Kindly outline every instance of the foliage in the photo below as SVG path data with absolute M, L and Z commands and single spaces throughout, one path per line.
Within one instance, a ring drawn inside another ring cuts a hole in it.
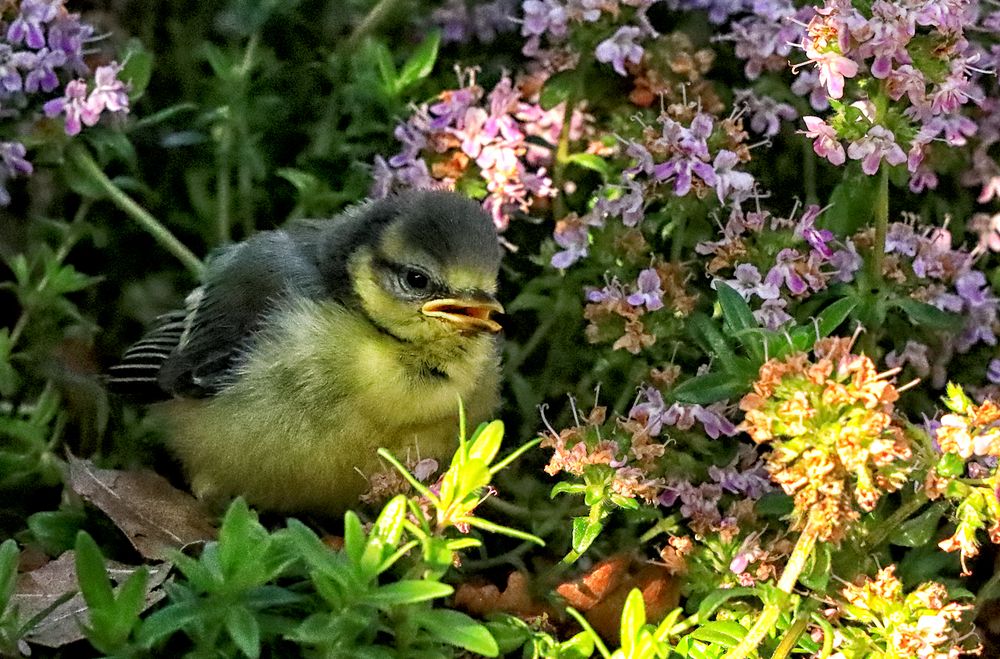
M 1000 13 L 987 2 L 628 0 L 423 0 L 167 3 L 152 22 L 137 2 L 91 4 L 87 15 L 62 0 L 21 0 L 0 7 L 0 301 L 0 538 L 0 655 L 70 652 L 111 656 L 426 656 L 518 654 L 535 657 L 954 656 L 991 643 L 988 604 L 1000 591 L 991 566 L 1000 537 L 1000 354 L 997 350 L 1000 231 Z M 107 396 L 100 375 L 155 316 L 179 305 L 212 248 L 299 217 L 329 217 L 363 198 L 425 186 L 451 188 L 483 202 L 507 248 L 500 294 L 508 311 L 503 418 L 520 448 L 499 458 L 504 426 L 497 420 L 460 437 L 452 462 L 440 476 L 381 449 L 387 470 L 343 520 L 271 519 L 237 500 L 223 513 L 217 538 L 196 518 L 179 534 L 165 521 L 143 528 L 143 512 L 198 508 L 159 476 L 133 470 L 143 463 L 182 484 L 143 409 Z M 145 492 L 114 511 L 93 491 L 128 486 Z M 633 563 L 669 574 L 645 578 Z

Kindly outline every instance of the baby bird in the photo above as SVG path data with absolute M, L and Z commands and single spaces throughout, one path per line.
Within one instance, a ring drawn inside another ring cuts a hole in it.
M 495 296 L 501 253 L 493 222 L 475 202 L 449 192 L 413 191 L 358 206 L 329 221 L 298 221 L 286 229 L 263 232 L 219 251 L 209 260 L 204 284 L 188 296 L 185 309 L 168 314 L 110 370 L 110 387 L 155 402 L 166 423 L 169 446 L 182 462 L 196 496 L 215 502 L 239 494 L 258 506 L 279 512 L 307 511 L 338 515 L 367 490 L 367 476 L 386 467 L 375 454 L 380 446 L 400 457 L 448 459 L 457 444 L 459 398 L 463 401 L 471 427 L 488 417 L 497 407 L 499 382 L 498 324 L 490 315 L 504 311 Z

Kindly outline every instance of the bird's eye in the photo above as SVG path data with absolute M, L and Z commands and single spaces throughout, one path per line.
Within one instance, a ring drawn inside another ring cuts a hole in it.
M 418 270 L 413 269 L 409 269 L 406 273 L 405 277 L 407 285 L 414 290 L 423 290 L 427 289 L 430 283 L 429 277 L 424 273 Z

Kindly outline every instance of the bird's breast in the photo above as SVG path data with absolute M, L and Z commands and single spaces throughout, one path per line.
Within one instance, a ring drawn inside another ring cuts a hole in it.
M 448 458 L 457 443 L 458 401 L 463 400 L 471 426 L 487 418 L 497 406 L 498 364 L 495 347 L 490 341 L 468 343 L 450 360 L 441 361 L 442 347 L 429 351 L 392 339 L 365 322 L 364 318 L 338 305 L 303 302 L 287 310 L 261 336 L 242 368 L 235 384 L 214 398 L 176 409 L 172 444 L 190 473 L 195 489 L 208 496 L 242 494 L 259 505 L 282 510 L 342 510 L 367 489 L 366 475 L 385 469 L 375 452 L 385 446 L 401 458 Z

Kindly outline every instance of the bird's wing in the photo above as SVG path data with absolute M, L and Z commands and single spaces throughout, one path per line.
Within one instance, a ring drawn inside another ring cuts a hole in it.
M 185 308 L 160 317 L 156 326 L 125 353 L 122 363 L 110 369 L 108 384 L 114 391 L 148 401 L 174 397 L 202 398 L 217 394 L 231 384 L 240 361 L 270 313 L 289 296 L 317 297 L 323 290 L 312 242 L 298 240 L 285 231 L 269 231 L 218 253 L 208 264 L 206 283 L 188 296 Z

